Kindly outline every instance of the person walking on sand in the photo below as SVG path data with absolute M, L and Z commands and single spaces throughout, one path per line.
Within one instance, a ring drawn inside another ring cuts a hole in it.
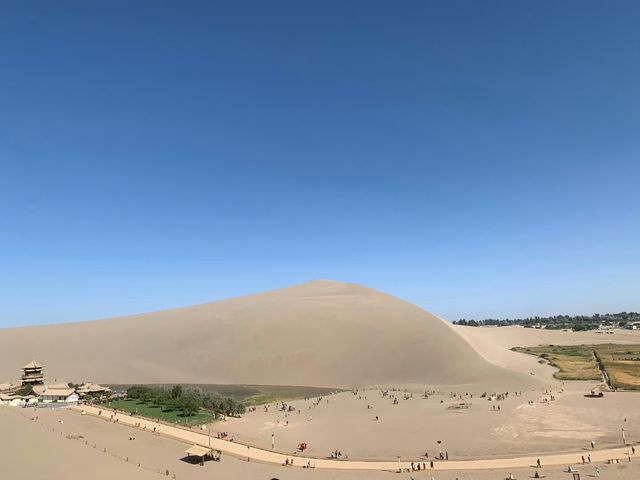
M 600 472 L 599 467 L 595 467 L 595 474 L 597 478 L 600 478 Z
M 536 464 L 537 464 L 537 468 L 541 468 L 541 461 L 538 457 Z

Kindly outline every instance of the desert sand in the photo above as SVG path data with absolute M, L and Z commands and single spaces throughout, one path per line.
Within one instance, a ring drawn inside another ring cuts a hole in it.
M 170 478 L 333 479 L 405 478 L 447 480 L 500 480 L 512 473 L 516 479 L 532 478 L 534 458 L 542 458 L 544 479 L 570 479 L 566 469 L 569 464 L 591 479 L 599 467 L 602 478 L 621 480 L 640 479 L 640 451 L 628 458 L 629 447 L 622 448 L 621 430 L 624 426 L 627 443 L 640 443 L 640 398 L 637 393 L 617 392 L 596 400 L 583 396 L 596 382 L 559 382 L 553 378 L 554 367 L 539 364 L 534 357 L 510 351 L 511 346 L 607 342 L 640 344 L 640 332 L 618 331 L 611 335 L 538 330 L 511 327 L 487 328 L 456 327 L 408 303 L 362 287 L 331 282 L 314 283 L 254 296 L 166 312 L 87 323 L 0 331 L 2 369 L 16 365 L 15 355 L 36 355 L 68 378 L 94 370 L 100 373 L 90 380 L 124 382 L 144 377 L 146 382 L 202 380 L 289 383 L 344 386 L 357 382 L 358 390 L 291 402 L 292 411 L 282 412 L 277 404 L 210 425 L 212 432 L 227 431 L 235 442 L 224 442 L 223 461 L 197 466 L 182 461 L 190 442 L 204 443 L 207 430 L 181 430 L 176 434 L 161 426 L 161 434 L 128 426 L 138 419 L 127 416 L 117 423 L 69 409 L 21 409 L 0 406 L 0 461 L 11 478 L 26 471 L 41 478 L 153 478 L 170 473 Z M 449 461 L 436 461 L 436 470 L 391 474 L 399 458 L 405 467 L 410 461 L 428 463 L 438 454 L 438 440 Z M 300 459 L 305 454 L 318 468 L 305 469 L 272 464 L 284 456 Z M 490 400 L 481 394 L 510 393 L 502 400 Z M 344 455 L 340 462 L 326 460 L 335 449 Z M 201 362 L 219 361 L 208 373 L 201 369 Z M 310 445 L 304 454 L 294 452 L 301 441 Z M 609 466 L 603 461 L 613 455 L 623 462 Z M 35 353 L 25 353 L 13 344 L 30 345 Z M 248 444 L 253 461 L 241 457 Z M 76 359 L 95 358 L 85 366 Z M 397 388 L 383 397 L 382 390 Z M 350 468 L 374 468 L 370 472 Z M 272 433 L 276 447 L 271 451 Z M 135 365 L 129 373 L 124 366 Z
M 484 385 L 529 385 L 536 381 L 493 364 L 483 358 L 445 321 L 412 304 L 377 291 L 356 285 L 329 281 L 316 281 L 266 293 L 184 308 L 128 317 L 79 323 L 6 329 L 0 329 L 0 379 L 15 379 L 17 367 L 37 358 L 46 363 L 48 377 L 80 382 L 86 380 L 103 383 L 199 383 L 304 385 L 347 388 L 382 383 L 472 384 L 482 377 Z
M 345 393 L 328 397 L 315 407 L 312 402 L 290 401 L 295 410 L 287 416 L 272 405 L 267 413 L 262 408 L 239 419 L 230 419 L 223 428 L 236 436 L 237 440 L 264 447 L 270 447 L 271 434 L 276 435 L 279 448 L 292 451 L 299 442 L 309 442 L 309 452 L 325 456 L 335 449 L 348 453 L 353 458 L 391 458 L 395 455 L 414 457 L 437 450 L 436 440 L 441 440 L 453 459 L 505 457 L 524 454 L 578 451 L 594 439 L 600 447 L 612 447 L 621 444 L 621 428 L 625 428 L 628 441 L 640 441 L 640 395 L 636 392 L 617 392 L 599 400 L 583 396 L 599 382 L 561 382 L 553 378 L 556 368 L 538 362 L 536 357 L 508 350 L 513 346 L 527 346 L 545 344 L 612 343 L 640 343 L 640 332 L 617 330 L 612 334 L 525 329 L 516 327 L 492 327 L 488 328 L 454 327 L 476 350 L 482 357 L 504 368 L 539 379 L 542 385 L 522 389 L 519 396 L 512 389 L 508 398 L 494 403 L 480 397 L 482 393 L 495 391 L 483 387 L 481 381 L 471 387 L 422 385 L 405 386 L 412 395 L 407 401 L 399 391 L 397 405 L 381 396 L 377 387 L 354 394 Z M 457 392 L 468 405 L 463 409 L 453 409 L 461 397 L 452 397 L 450 392 Z M 421 394 L 426 388 L 438 390 L 438 394 L 423 399 Z M 554 400 L 545 402 L 553 394 Z M 499 405 L 500 411 L 493 410 Z
M 277 466 L 223 455 L 221 462 L 207 462 L 204 466 L 192 465 L 183 461 L 187 444 L 173 439 L 88 416 L 83 416 L 71 410 L 47 410 L 37 411 L 0 407 L 0 424 L 3 428 L 0 447 L 3 472 L 10 478 L 19 478 L 26 472 L 46 480 L 65 478 L 121 478 L 140 480 L 163 477 L 168 470 L 170 478 L 182 479 L 229 478 L 245 478 L 251 480 L 289 479 L 356 480 L 394 478 L 425 480 L 503 480 L 512 472 L 516 479 L 530 478 L 535 470 L 531 467 L 498 469 L 412 472 L 400 474 L 378 471 L 362 471 L 307 469 Z M 635 455 L 631 462 L 625 461 L 616 465 L 607 465 L 602 462 L 572 466 L 589 477 L 594 476 L 596 466 L 601 470 L 601 478 L 616 480 L 635 480 L 640 474 L 640 455 Z M 542 465 L 541 474 L 549 480 L 570 479 L 565 466 L 548 466 Z
M 214 431 L 222 429 L 235 437 L 236 441 L 270 449 L 271 434 L 275 435 L 278 451 L 293 452 L 300 442 L 308 442 L 308 454 L 324 457 L 336 450 L 349 455 L 350 459 L 393 459 L 397 457 L 420 459 L 428 451 L 431 457 L 438 453 L 437 441 L 441 440 L 451 459 L 503 458 L 531 454 L 544 454 L 580 451 L 594 439 L 601 448 L 619 446 L 621 442 L 620 427 L 625 426 L 628 441 L 640 441 L 640 399 L 637 393 L 617 393 L 601 399 L 584 398 L 584 393 L 589 391 L 589 384 L 565 384 L 564 391 L 557 385 L 553 387 L 554 402 L 543 402 L 550 397 L 539 390 L 525 391 L 519 397 L 512 392 L 506 400 L 495 402 L 480 398 L 481 392 L 475 391 L 473 398 L 462 396 L 469 408 L 451 409 L 461 401 L 445 392 L 424 398 L 416 390 L 408 400 L 399 392 L 397 405 L 374 389 L 360 392 L 356 395 L 344 393 L 326 397 L 316 406 L 310 401 L 291 401 L 296 411 L 286 414 L 272 405 L 267 413 L 262 409 L 213 426 Z

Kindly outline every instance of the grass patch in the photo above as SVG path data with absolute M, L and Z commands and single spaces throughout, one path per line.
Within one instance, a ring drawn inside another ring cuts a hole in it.
M 121 399 L 108 402 L 107 405 L 118 410 L 136 414 L 148 418 L 165 422 L 189 426 L 193 425 L 213 422 L 216 417 L 211 413 L 201 409 L 197 414 L 186 417 L 179 410 L 164 410 L 160 407 L 145 403 L 140 402 L 137 400 L 128 400 Z
M 546 345 L 548 346 L 528 347 L 515 347 L 512 350 L 537 356 L 546 360 L 553 366 L 559 369 L 554 375 L 554 377 L 560 380 L 597 380 L 601 378 L 598 366 L 588 346 L 562 346 Z
M 274 403 L 285 399 L 280 398 L 272 395 L 264 394 L 257 394 L 242 401 L 247 407 L 265 405 L 270 403 Z
M 612 385 L 619 390 L 640 390 L 640 345 L 606 344 L 599 345 L 573 345 L 565 346 L 549 345 L 533 347 L 514 347 L 512 350 L 537 356 L 546 360 L 552 365 L 560 370 L 554 374 L 555 378 L 562 380 L 597 380 L 601 378 L 599 368 L 592 352 L 596 352 L 602 361 L 602 365 L 609 378 Z
M 607 373 L 613 386 L 617 389 L 622 390 L 640 390 L 640 345 L 624 345 L 607 344 L 595 346 L 600 357 L 605 370 Z
M 327 395 L 332 392 L 342 391 L 341 389 L 322 387 L 296 386 L 256 385 L 236 385 L 214 384 L 182 384 L 186 390 L 196 390 L 204 394 L 206 393 L 217 394 L 221 396 L 227 396 L 243 402 L 248 406 L 270 403 L 281 400 L 291 400 L 309 397 L 309 398 Z M 132 384 L 111 384 L 110 387 L 117 391 L 125 391 Z M 155 384 L 147 386 L 158 387 L 171 388 L 174 384 Z

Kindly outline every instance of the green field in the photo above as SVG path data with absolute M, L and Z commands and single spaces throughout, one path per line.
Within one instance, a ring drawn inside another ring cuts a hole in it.
M 597 380 L 601 378 L 599 369 L 596 361 L 592 353 L 592 347 L 583 345 L 573 346 L 563 346 L 547 345 L 549 346 L 527 347 L 523 348 L 517 347 L 513 348 L 514 351 L 535 355 L 544 359 L 553 366 L 560 370 L 554 374 L 554 377 L 560 380 Z
M 640 390 L 640 345 L 624 345 L 607 344 L 595 346 L 597 352 L 613 386 L 617 389 L 624 390 Z
M 237 400 L 243 401 L 248 406 L 254 406 L 281 401 L 291 400 L 308 397 L 316 397 L 326 395 L 332 392 L 340 391 L 340 389 L 323 387 L 293 386 L 251 385 L 198 384 L 183 384 L 184 390 L 196 390 L 202 393 L 208 393 L 231 397 Z M 128 384 L 113 384 L 108 386 L 117 391 L 124 391 L 132 385 Z M 154 384 L 147 386 L 171 388 L 174 384 Z
M 155 406 L 148 404 L 142 403 L 137 400 L 126 400 L 121 399 L 108 402 L 104 405 L 118 410 L 136 414 L 137 415 L 152 419 L 156 419 L 164 422 L 185 425 L 187 426 L 213 422 L 216 418 L 212 413 L 202 410 L 197 414 L 187 417 L 183 416 L 181 411 L 177 410 L 163 411 L 161 407 Z
M 553 375 L 559 380 L 601 380 L 600 369 L 597 358 L 600 359 L 601 366 L 606 373 L 612 386 L 618 390 L 640 390 L 640 345 L 608 344 L 598 345 L 573 345 L 565 346 L 549 345 L 533 347 L 514 347 L 512 350 L 537 356 L 544 359 L 560 370 Z

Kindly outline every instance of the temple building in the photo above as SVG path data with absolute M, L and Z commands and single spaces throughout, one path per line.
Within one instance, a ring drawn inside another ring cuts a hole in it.
M 21 379 L 23 386 L 28 385 L 40 385 L 44 384 L 45 378 L 43 372 L 44 366 L 40 365 L 35 360 L 22 367 L 23 373 Z
M 90 383 L 85 383 L 77 389 L 77 393 L 82 397 L 86 397 L 88 395 L 95 397 L 110 396 L 112 390 L 108 387 L 103 386 L 98 384 Z
M 68 404 L 73 403 L 77 403 L 79 399 L 79 395 L 76 393 L 75 389 L 70 387 L 66 384 L 62 383 L 62 384 L 49 385 L 45 386 L 39 385 L 33 388 L 34 393 L 38 396 L 38 400 L 40 404 L 55 403 L 64 403 Z

